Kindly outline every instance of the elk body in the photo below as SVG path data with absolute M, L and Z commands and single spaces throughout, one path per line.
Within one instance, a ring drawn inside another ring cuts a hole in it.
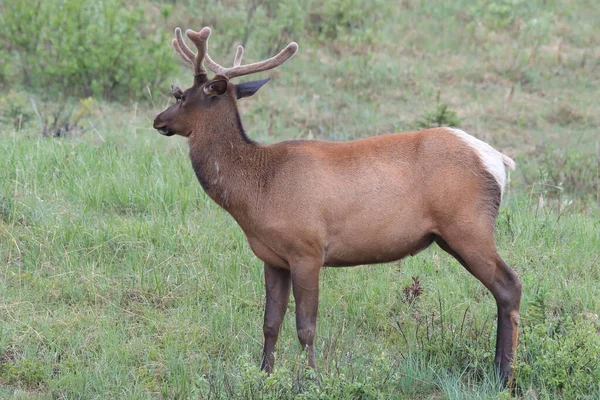
M 189 30 L 185 33 L 198 49 L 197 55 L 187 47 L 178 28 L 173 44 L 177 54 L 194 72 L 194 85 L 186 90 L 172 89 L 177 102 L 155 118 L 154 126 L 163 136 L 177 134 L 189 138 L 190 156 L 196 176 L 208 195 L 233 216 L 246 235 L 253 252 L 264 262 L 266 298 L 262 368 L 270 374 L 274 364 L 274 349 L 287 306 L 291 289 L 295 298 L 297 334 L 303 348 L 307 349 L 309 366 L 315 367 L 314 343 L 316 329 L 320 270 L 325 266 L 346 266 L 390 262 L 419 252 L 434 242 L 454 257 L 492 292 L 497 304 L 498 318 L 495 364 L 504 383 L 508 381 L 517 344 L 521 284 L 516 274 L 502 259 L 496 249 L 494 238 L 495 221 L 506 181 L 506 167 L 514 168 L 514 162 L 485 143 L 457 129 L 443 128 L 384 135 L 347 142 L 293 141 L 261 146 L 246 136 L 238 113 L 237 100 L 254 94 L 267 80 L 233 85 L 231 78 L 278 67 L 297 51 L 297 43 L 291 43 L 278 55 L 268 60 L 241 66 L 243 48 L 238 48 L 233 67 L 225 68 L 214 62 L 206 52 L 210 28 L 198 32 Z M 217 75 L 208 79 L 203 62 Z

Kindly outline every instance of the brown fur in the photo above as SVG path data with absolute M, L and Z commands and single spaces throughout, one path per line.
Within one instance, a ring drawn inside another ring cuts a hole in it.
M 310 366 L 315 367 L 314 350 L 318 296 L 318 276 L 322 266 L 345 266 L 389 262 L 419 252 L 435 241 L 458 260 L 493 293 L 498 305 L 498 333 L 496 363 L 503 378 L 508 379 L 516 345 L 517 329 L 514 316 L 519 310 L 521 285 L 515 273 L 502 261 L 495 248 L 493 233 L 500 200 L 500 186 L 483 166 L 475 150 L 444 128 L 384 135 L 347 142 L 293 141 L 263 146 L 250 141 L 244 133 L 238 113 L 235 85 L 229 81 L 225 93 L 203 89 L 223 77 L 218 76 L 213 80 L 184 91 L 184 99 L 156 117 L 154 126 L 164 134 L 179 134 L 189 138 L 190 156 L 196 175 L 209 196 L 231 214 L 243 230 L 253 251 L 265 263 L 266 303 L 264 330 L 265 343 L 262 367 L 270 373 L 274 362 L 272 355 L 288 300 L 291 285 L 296 301 L 296 321 L 299 341 L 308 350 Z

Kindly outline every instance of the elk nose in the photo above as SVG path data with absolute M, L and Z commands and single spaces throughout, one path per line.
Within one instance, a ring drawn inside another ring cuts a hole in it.
M 160 115 L 158 115 L 155 119 L 153 124 L 153 128 L 155 129 L 161 134 L 165 136 L 171 136 L 175 133 L 169 131 L 168 125 L 168 122 L 159 120 Z
M 161 115 L 157 115 L 155 119 L 154 120 L 153 124 L 153 128 L 158 130 L 159 129 L 164 128 L 166 125 L 166 123 L 159 120 L 159 116 Z

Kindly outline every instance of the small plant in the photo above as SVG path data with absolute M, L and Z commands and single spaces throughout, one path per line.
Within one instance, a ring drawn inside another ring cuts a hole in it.
M 529 304 L 527 316 L 527 321 L 533 325 L 538 324 L 542 324 L 545 322 L 547 310 L 546 300 L 547 296 L 547 290 L 544 288 L 537 288 L 535 294 L 533 294 L 532 299 Z
M 434 108 L 426 112 L 416 121 L 416 125 L 418 128 L 425 129 L 434 127 L 449 126 L 458 126 L 460 123 L 457 114 L 454 110 L 450 109 L 449 105 L 445 104 L 440 101 L 440 91 L 438 90 L 436 98 L 436 104 Z

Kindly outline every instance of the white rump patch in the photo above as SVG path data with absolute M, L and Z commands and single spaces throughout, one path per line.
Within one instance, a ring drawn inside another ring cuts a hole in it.
M 501 189 L 501 194 L 503 193 L 506 183 L 506 171 L 505 166 L 514 169 L 515 167 L 515 163 L 512 159 L 496 150 L 486 143 L 474 137 L 459 129 L 451 128 L 446 129 L 460 138 L 476 151 L 484 167 L 497 181 Z

